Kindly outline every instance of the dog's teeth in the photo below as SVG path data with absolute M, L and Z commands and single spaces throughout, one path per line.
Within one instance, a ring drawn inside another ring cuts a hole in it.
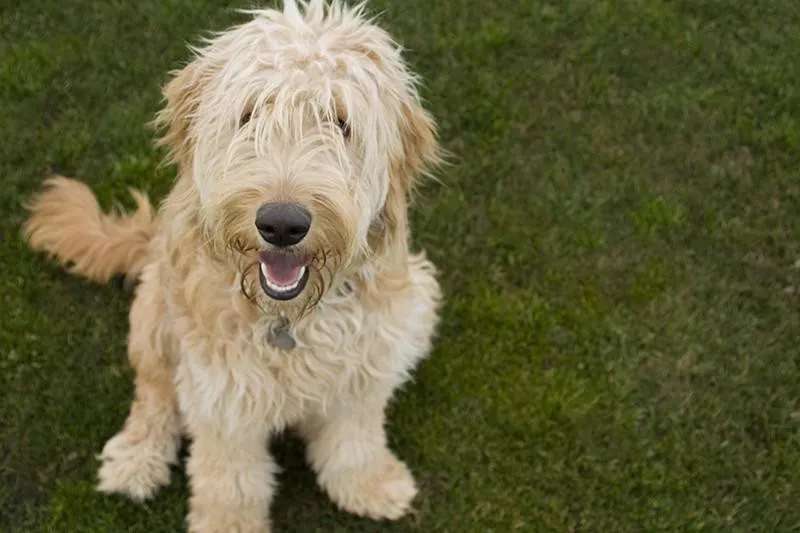
M 260 267 L 261 271 L 264 276 L 264 278 L 268 280 L 268 270 L 265 264 L 261 262 Z

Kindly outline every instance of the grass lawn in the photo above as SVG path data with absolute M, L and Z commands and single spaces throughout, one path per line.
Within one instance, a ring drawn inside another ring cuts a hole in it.
M 447 298 L 438 346 L 394 404 L 389 428 L 394 447 L 411 466 L 422 486 L 415 515 L 395 524 L 378 524 L 339 513 L 315 486 L 298 442 L 286 436 L 273 445 L 284 471 L 273 513 L 275 532 L 654 532 L 659 531 L 800 532 L 800 7 L 797 0 L 575 0 L 373 0 L 372 11 L 383 10 L 382 24 L 410 49 L 409 60 L 426 81 L 424 96 L 440 122 L 443 143 L 456 157 L 414 210 L 415 239 L 441 267 Z M 182 469 L 154 501 L 142 506 L 94 492 L 99 449 L 124 421 L 133 389 L 125 355 L 129 295 L 119 285 L 97 286 L 70 276 L 19 241 L 24 202 L 51 169 L 89 181 L 107 205 L 114 199 L 127 201 L 126 186 L 139 186 L 158 199 L 168 190 L 175 171 L 161 168 L 146 123 L 160 105 L 159 87 L 199 34 L 242 19 L 230 9 L 247 5 L 227 0 L 14 0 L 0 3 L 0 371 L 0 532 L 181 532 L 188 490 Z

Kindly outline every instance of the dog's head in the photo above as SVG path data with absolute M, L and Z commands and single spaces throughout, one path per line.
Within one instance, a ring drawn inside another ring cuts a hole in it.
M 209 39 L 189 65 L 177 72 L 165 88 L 166 105 L 155 121 L 166 130 L 162 140 L 198 198 L 198 222 L 211 249 L 244 274 L 243 287 L 258 290 L 261 301 L 304 306 L 319 300 L 334 282 L 370 264 L 388 275 L 403 275 L 407 251 L 407 198 L 417 180 L 439 159 L 434 122 L 419 102 L 415 78 L 402 59 L 399 47 L 385 31 L 365 19 L 362 9 L 314 0 L 299 7 L 293 0 L 286 0 L 284 10 L 253 10 L 253 20 Z

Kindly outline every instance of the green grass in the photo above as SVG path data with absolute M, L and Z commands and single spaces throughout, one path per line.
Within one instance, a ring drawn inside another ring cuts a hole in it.
M 316 487 L 296 441 L 284 438 L 274 446 L 284 470 L 273 514 L 276 532 L 785 532 L 800 531 L 800 67 L 800 8 L 795 0 L 478 1 L 374 0 L 384 25 L 411 50 L 408 57 L 426 81 L 424 95 L 440 123 L 443 143 L 456 157 L 414 210 L 415 239 L 441 267 L 447 298 L 438 346 L 393 407 L 389 430 L 394 445 L 423 485 L 414 516 L 395 524 L 376 524 L 338 512 Z M 238 17 L 224 0 L 28 0 L 0 4 L 0 291 L 0 530 L 4 532 L 170 532 L 182 530 L 188 491 L 182 469 L 155 501 L 141 506 L 93 492 L 98 451 L 125 419 L 133 386 L 124 353 L 130 295 L 117 286 L 96 286 L 70 276 L 20 242 L 21 204 L 52 169 L 89 181 L 107 204 L 135 184 L 159 198 L 168 190 L 174 171 L 159 169 L 146 123 L 157 109 L 166 72 L 187 57 L 186 46 L 204 30 L 223 28 Z

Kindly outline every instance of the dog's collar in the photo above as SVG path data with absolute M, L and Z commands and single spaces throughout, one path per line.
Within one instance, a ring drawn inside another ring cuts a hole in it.
M 291 323 L 288 317 L 282 315 L 273 323 L 266 340 L 274 347 L 284 351 L 291 351 L 296 347 L 297 342 L 291 332 Z M 349 281 L 345 280 L 342 284 L 333 291 L 336 298 L 345 298 L 353 294 L 354 290 L 353 284 Z
M 353 284 L 349 281 L 346 280 L 334 291 L 336 296 L 341 297 L 346 297 L 351 295 L 354 291 Z

